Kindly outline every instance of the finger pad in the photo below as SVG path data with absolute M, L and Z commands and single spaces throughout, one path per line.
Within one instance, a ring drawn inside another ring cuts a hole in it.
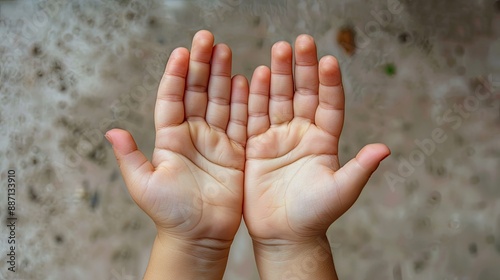
M 106 133 L 106 137 L 110 139 L 114 148 L 120 155 L 124 155 L 128 154 L 133 151 L 137 150 L 137 146 L 131 134 L 127 131 L 120 129 L 112 129 Z
M 389 156 L 391 153 L 390 149 L 386 145 L 382 144 L 371 144 L 366 146 L 360 151 L 356 157 L 359 163 L 365 168 L 371 170 L 375 170 L 378 166 L 382 160 Z

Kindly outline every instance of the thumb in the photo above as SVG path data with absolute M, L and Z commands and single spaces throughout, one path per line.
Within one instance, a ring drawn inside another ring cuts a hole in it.
M 339 190 L 338 192 L 339 198 L 342 203 L 342 213 L 348 210 L 354 203 L 359 196 L 363 188 L 366 184 L 373 173 L 378 167 L 381 161 L 391 154 L 391 152 L 387 146 L 383 144 L 369 144 L 361 149 L 357 156 L 351 160 L 336 172 L 334 174 L 334 178 L 338 185 Z
M 154 170 L 154 168 L 142 152 L 138 150 L 137 146 L 131 134 L 127 131 L 119 129 L 112 129 L 105 134 L 106 139 L 111 143 L 124 180 L 130 193 L 134 199 L 140 197 L 139 193 L 140 193 L 141 186 Z

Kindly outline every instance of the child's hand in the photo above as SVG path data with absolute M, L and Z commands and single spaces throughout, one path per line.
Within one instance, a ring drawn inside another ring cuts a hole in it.
M 214 262 L 227 260 L 230 245 L 240 225 L 242 209 L 247 113 L 248 83 L 244 77 L 238 75 L 231 80 L 231 51 L 227 45 L 219 44 L 213 47 L 214 39 L 209 31 L 200 31 L 194 36 L 191 53 L 183 47 L 172 51 L 159 87 L 155 111 L 156 140 L 152 163 L 139 151 L 131 135 L 126 131 L 115 129 L 108 132 L 107 137 L 111 141 L 124 178 L 132 198 L 153 220 L 157 226 L 158 234 L 153 253 L 156 247 L 161 247 L 179 249 L 184 254 Z M 197 269 L 195 263 L 191 263 L 185 272 L 189 273 Z M 186 279 L 197 275 L 179 274 L 177 279 Z M 209 275 L 202 276 L 207 278 L 216 270 L 212 267 Z M 171 258 L 180 260 L 178 255 Z
M 290 272 L 302 264 L 286 262 L 292 259 L 300 259 L 301 254 L 314 259 L 312 252 L 322 242 L 329 254 L 329 248 L 326 238 L 326 231 L 331 224 L 352 206 L 364 186 L 383 158 L 390 154 L 389 148 L 381 144 L 368 145 L 361 150 L 356 157 L 341 168 L 338 159 L 338 144 L 343 124 L 344 110 L 344 95 L 338 63 L 334 57 L 326 56 L 318 63 L 315 44 L 311 36 L 301 35 L 295 41 L 295 72 L 292 71 L 292 48 L 287 42 L 277 42 L 272 49 L 271 71 L 266 66 L 255 69 L 250 86 L 247 153 L 245 172 L 244 219 L 254 243 L 257 262 L 262 279 L 294 278 L 292 274 L 286 275 L 282 268 Z M 311 279 L 330 279 L 328 274 L 310 274 Z

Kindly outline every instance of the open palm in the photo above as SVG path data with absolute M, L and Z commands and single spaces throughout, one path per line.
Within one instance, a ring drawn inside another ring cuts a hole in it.
M 208 239 L 231 241 L 241 222 L 245 155 L 248 85 L 245 77 L 237 76 L 231 79 L 231 51 L 226 45 L 220 44 L 213 46 L 214 40 L 213 35 L 207 31 L 200 31 L 194 37 L 191 53 L 183 47 L 173 51 L 170 57 L 158 91 L 155 113 L 156 140 L 152 163 L 139 151 L 129 132 L 117 129 L 111 130 L 107 135 L 113 145 L 122 173 L 133 199 L 155 222 L 159 231 L 174 237 L 197 240 Z
M 264 66 L 258 67 L 255 71 L 250 84 L 247 152 L 246 157 L 245 175 L 244 218 L 252 238 L 258 241 L 275 240 L 298 241 L 309 239 L 325 233 L 329 226 L 353 204 L 371 175 L 382 159 L 390 153 L 387 147 L 381 144 L 367 145 L 356 157 L 341 168 L 338 159 L 338 144 L 343 124 L 344 108 L 344 96 L 338 63 L 334 57 L 326 56 L 318 63 L 315 44 L 310 36 L 302 35 L 297 38 L 295 45 L 295 74 L 292 70 L 292 48 L 287 42 L 278 42 L 273 46 L 272 53 L 271 70 Z

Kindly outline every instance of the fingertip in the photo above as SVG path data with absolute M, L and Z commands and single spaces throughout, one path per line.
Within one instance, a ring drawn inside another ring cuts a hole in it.
M 233 87 L 231 98 L 231 103 L 242 103 L 247 104 L 248 102 L 248 83 L 247 78 L 241 75 L 235 75 L 232 79 L 232 89 Z
M 287 41 L 281 40 L 279 41 L 278 41 L 273 44 L 272 49 L 275 49 L 285 47 L 291 47 L 289 43 Z
M 338 60 L 333 56 L 331 55 L 326 55 L 320 59 L 320 70 L 331 72 L 338 70 L 339 68 Z
M 296 41 L 314 41 L 314 39 L 311 35 L 304 33 L 299 35 L 298 34 Z
M 181 60 L 183 59 L 187 61 L 189 58 L 189 50 L 183 47 L 177 47 L 171 52 L 169 57 L 168 58 L 167 63 L 165 67 L 165 72 L 167 72 L 167 70 L 170 64 L 175 63 L 179 60 Z
M 256 68 L 253 73 L 250 84 L 252 85 L 253 83 L 253 89 L 258 88 L 262 88 L 260 85 L 263 83 L 268 86 L 266 88 L 267 92 L 269 89 L 269 85 L 271 77 L 271 72 L 270 68 L 264 65 L 261 65 Z M 258 85 L 260 86 L 255 86 Z
M 295 46 L 296 52 L 300 54 L 307 53 L 312 50 L 315 50 L 314 38 L 311 36 L 307 34 L 302 34 L 297 37 L 297 38 L 295 42 Z
M 356 157 L 359 164 L 364 168 L 368 170 L 373 171 L 378 167 L 382 160 L 388 157 L 391 153 L 390 149 L 384 144 L 379 143 L 375 144 L 370 144 L 362 148 Z
M 257 67 L 256 68 L 254 71 L 254 75 L 260 75 L 258 76 L 269 75 L 270 73 L 270 68 L 268 66 L 264 65 L 261 65 Z
M 113 139 L 112 134 L 113 136 L 113 130 L 115 129 L 110 129 L 112 130 L 107 131 L 104 136 L 111 145 L 113 146 Z
M 172 51 L 165 67 L 164 76 L 172 75 L 181 77 L 185 76 L 188 69 L 188 62 L 190 54 L 189 55 L 189 50 L 183 47 L 178 47 Z
M 189 55 L 189 50 L 187 48 L 183 47 L 177 47 L 171 52 L 171 56 L 170 57 L 175 59 L 176 58 L 182 57 L 186 55 Z
M 291 62 L 292 58 L 292 48 L 290 44 L 288 42 L 284 41 L 280 41 L 276 43 L 275 43 L 272 48 L 272 57 L 276 58 L 279 61 Z
M 111 144 L 113 148 L 117 154 L 117 156 L 121 156 L 126 155 L 136 150 L 137 150 L 137 146 L 132 136 L 128 131 L 116 128 L 107 131 L 105 136 Z
M 233 85 L 240 89 L 244 88 L 248 86 L 248 81 L 245 76 L 241 75 L 237 74 L 239 75 L 235 75 L 232 79 Z
M 237 75 L 233 76 L 233 79 L 237 80 L 235 81 L 237 82 L 241 85 L 247 84 L 248 83 L 246 77 L 240 74 L 235 74 Z
M 202 40 L 199 42 L 203 42 L 208 43 L 212 42 L 213 45 L 214 37 L 214 36 L 210 31 L 202 29 L 197 32 L 196 33 L 193 38 L 194 39 Z
M 319 78 L 321 83 L 328 86 L 335 86 L 340 85 L 342 81 L 340 67 L 337 59 L 334 56 L 328 55 L 321 58 L 319 65 Z
M 232 54 L 232 51 L 230 47 L 226 44 L 222 43 L 219 43 L 214 46 L 214 49 L 218 49 L 217 50 L 219 53 L 220 58 L 224 59 L 228 59 L 231 58 Z

